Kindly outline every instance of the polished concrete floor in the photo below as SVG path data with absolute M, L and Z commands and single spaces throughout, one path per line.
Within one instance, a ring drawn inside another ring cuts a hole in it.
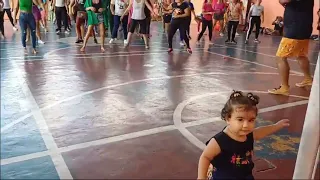
M 38 55 L 25 55 L 20 42 L 20 31 L 13 33 L 10 25 L 7 21 L 5 25 L 7 39 L 1 42 L 1 178 L 61 179 L 134 178 L 193 179 L 197 177 L 197 164 L 205 141 L 221 130 L 225 124 L 218 116 L 232 89 L 254 92 L 261 97 L 258 125 L 270 124 L 284 118 L 290 119 L 292 126 L 255 143 L 255 165 L 254 174 L 257 179 L 292 179 L 310 88 L 298 88 L 293 85 L 303 79 L 298 64 L 294 59 L 290 60 L 292 74 L 290 78 L 291 95 L 287 97 L 267 94 L 267 89 L 278 87 L 280 82 L 275 62 L 275 54 L 281 37 L 261 36 L 261 44 L 244 44 L 244 35 L 237 37 L 238 45 L 224 45 L 225 38 L 215 35 L 213 45 L 208 44 L 207 35 L 199 46 L 195 46 L 196 28 L 192 28 L 192 56 L 179 46 L 179 39 L 175 39 L 173 54 L 167 54 L 167 43 L 160 24 L 153 22 L 150 50 L 145 50 L 142 40 L 136 39 L 130 48 L 124 49 L 121 41 L 111 47 L 106 39 L 106 53 L 101 53 L 99 47 L 90 40 L 86 53 L 80 53 L 80 46 L 75 44 L 75 33 L 56 35 L 52 24 L 49 33 L 41 34 L 46 44 L 38 46 Z M 318 42 L 311 42 L 309 54 L 313 73 L 319 50 Z

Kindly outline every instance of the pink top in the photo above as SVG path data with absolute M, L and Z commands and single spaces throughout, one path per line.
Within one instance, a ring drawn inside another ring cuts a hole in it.
M 215 13 L 219 14 L 223 14 L 225 10 L 225 4 L 223 3 L 218 3 L 216 4 L 215 4 L 213 8 Z
M 211 4 L 205 3 L 204 4 L 202 10 L 204 12 L 214 12 Z M 209 21 L 212 20 L 212 16 L 214 15 L 210 14 L 204 14 L 203 17 L 204 19 Z

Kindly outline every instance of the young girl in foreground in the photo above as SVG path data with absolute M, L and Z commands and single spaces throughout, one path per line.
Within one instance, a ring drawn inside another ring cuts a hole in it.
M 207 173 L 210 163 L 215 167 L 212 175 L 212 179 L 254 179 L 252 172 L 254 165 L 252 160 L 254 144 L 254 140 L 259 140 L 285 127 L 289 126 L 289 120 L 282 120 L 272 125 L 255 128 L 255 123 L 258 110 L 256 105 L 259 103 L 259 97 L 250 93 L 245 95 L 240 91 L 234 91 L 222 110 L 221 115 L 222 119 L 227 122 L 227 126 L 222 131 L 217 134 L 206 143 L 207 145 L 202 154 L 199 161 L 198 172 L 198 179 L 207 179 Z

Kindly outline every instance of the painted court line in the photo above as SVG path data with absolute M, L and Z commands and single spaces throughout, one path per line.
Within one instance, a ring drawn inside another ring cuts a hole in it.
M 51 60 L 53 58 L 63 58 L 73 56 L 78 56 L 83 57 L 85 56 L 89 58 L 90 56 L 98 54 L 109 55 L 115 55 L 126 54 L 130 55 L 130 53 L 141 53 L 145 52 L 147 53 L 149 52 L 154 53 L 159 52 L 157 53 L 163 52 L 167 52 L 167 50 L 158 50 L 154 51 L 123 51 L 108 53 L 90 53 L 72 54 L 67 54 L 62 56 L 57 54 L 51 55 L 48 57 L 47 58 Z M 48 60 L 41 58 L 44 56 L 13 56 L 15 57 L 0 58 L 1 59 L 15 59 L 20 60 L 26 58 L 36 58 L 34 59 L 30 59 L 31 61 L 34 60 Z M 100 56 L 95 56 L 91 58 L 98 57 L 102 57 Z M 80 57 L 76 57 L 78 58 Z
M 202 120 L 194 121 L 183 123 L 181 121 L 177 121 L 175 125 L 169 125 L 136 132 L 129 133 L 112 137 L 105 138 L 101 139 L 73 145 L 59 148 L 54 151 L 47 151 L 29 154 L 10 158 L 1 160 L 1 165 L 5 165 L 9 164 L 28 160 L 36 158 L 42 157 L 59 153 L 68 152 L 72 151 L 100 145 L 132 139 L 141 137 L 160 133 L 174 130 L 178 129 L 179 131 L 181 130 L 183 135 L 188 137 L 187 139 L 198 147 L 203 149 L 204 144 L 200 141 L 192 134 L 185 128 L 187 127 L 191 127 L 200 125 L 212 122 L 222 121 L 220 117 L 213 117 L 215 118 L 210 118 Z M 181 114 L 175 114 L 181 112 L 185 106 L 191 102 L 190 100 L 193 100 L 206 97 L 223 93 L 230 93 L 230 91 L 226 91 L 224 92 L 220 92 L 207 94 L 193 97 L 188 100 L 184 101 L 178 105 L 173 116 L 174 120 L 178 120 L 177 118 L 181 118 Z M 281 109 L 293 107 L 297 105 L 309 103 L 305 101 L 297 101 L 299 102 L 285 104 L 282 106 L 277 105 L 259 110 L 259 111 L 268 112 Z
M 233 75 L 249 74 L 262 75 L 278 75 L 277 73 L 263 72 L 231 72 L 227 73 L 219 72 L 210 72 L 208 73 L 198 73 L 181 75 L 173 76 L 165 76 L 153 78 L 137 80 L 108 86 L 85 92 L 79 94 L 53 103 L 40 109 L 42 111 L 53 107 L 62 103 L 70 101 L 83 96 L 87 95 L 104 90 L 108 89 L 127 85 L 137 83 L 151 81 L 157 80 L 170 79 L 184 77 L 189 77 L 205 75 L 228 75 L 226 76 Z M 2 127 L 1 128 L 1 133 L 3 133 L 15 125 L 23 121 L 27 118 L 33 115 L 30 113 L 22 117 L 17 119 L 18 120 L 13 121 Z M 292 74 L 295 76 L 300 76 L 298 75 Z
M 270 68 L 278 70 L 276 69 L 278 68 L 271 66 L 255 62 L 249 61 L 250 60 L 245 60 L 234 57 L 229 56 L 220 54 L 218 53 L 208 51 L 204 51 L 209 53 L 212 54 L 217 55 L 225 57 L 227 56 L 227 58 L 234 59 L 236 60 L 245 62 L 258 65 L 261 66 Z M 297 71 L 291 70 L 290 71 L 298 75 L 302 75 L 304 74 Z
M 253 51 L 240 48 L 239 48 L 235 46 L 235 47 L 218 44 L 214 44 L 220 46 L 222 46 L 228 48 L 236 49 L 239 50 L 247 52 L 261 55 L 270 57 L 275 58 L 276 58 L 276 56 L 268 54 L 257 52 Z M 288 60 L 297 62 L 297 60 L 293 59 L 291 59 L 289 58 Z M 309 61 L 310 65 L 314 65 L 315 66 L 316 64 L 310 62 Z
M 77 56 L 74 58 L 79 59 L 89 59 L 98 60 L 94 58 L 105 58 L 120 57 L 136 56 L 153 55 L 157 55 L 165 53 L 163 52 L 158 52 L 156 53 L 146 53 L 130 54 L 122 54 L 112 55 L 96 56 L 92 57 L 88 56 Z M 37 60 L 32 59 L 18 60 L 13 60 L 17 62 L 34 61 L 39 61 L 43 60 L 41 61 L 52 60 L 67 60 L 62 58 L 64 57 L 47 57 L 49 58 L 41 59 L 35 59 Z M 106 59 L 102 59 L 104 60 Z
M 26 98 L 31 105 L 31 108 L 32 114 L 40 132 L 42 138 L 45 144 L 47 149 L 50 151 L 57 151 L 58 147 L 54 140 L 54 139 L 48 127 L 41 111 L 33 96 L 29 87 L 25 80 L 21 77 L 23 77 L 20 71 L 17 71 L 17 67 L 13 61 L 13 63 L 18 74 L 17 80 L 21 83 L 21 88 Z M 56 153 L 53 155 L 51 155 L 52 160 L 54 164 L 60 179 L 73 179 L 69 170 L 61 154 L 62 153 Z

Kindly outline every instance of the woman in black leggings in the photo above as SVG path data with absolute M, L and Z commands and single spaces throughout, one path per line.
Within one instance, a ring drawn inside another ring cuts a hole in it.
M 173 10 L 172 19 L 170 24 L 168 36 L 168 40 L 169 46 L 168 53 L 170 53 L 173 51 L 172 46 L 173 37 L 177 30 L 179 29 L 180 32 L 184 38 L 187 48 L 187 52 L 191 54 L 193 52 L 192 51 L 189 44 L 189 39 L 186 34 L 186 30 L 188 25 L 188 21 L 187 17 L 190 16 L 190 12 L 189 5 L 185 2 L 182 0 L 175 0 L 175 2 L 171 4 L 170 10 L 171 9 Z
M 198 36 L 197 40 L 197 44 L 199 44 L 199 42 L 202 37 L 204 33 L 208 26 L 209 36 L 209 40 L 211 44 L 212 42 L 211 43 L 212 38 L 213 24 L 212 17 L 213 19 L 213 13 L 212 0 L 205 0 L 203 4 L 202 11 L 202 29 Z

